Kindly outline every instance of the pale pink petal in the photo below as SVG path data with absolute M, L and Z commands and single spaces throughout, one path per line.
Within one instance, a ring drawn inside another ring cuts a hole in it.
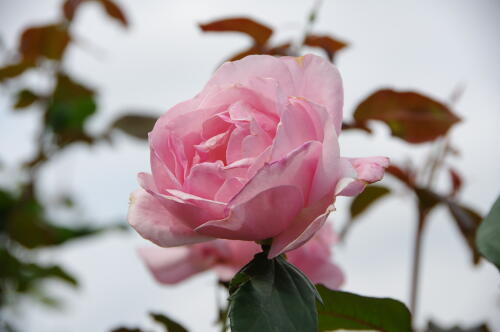
M 300 57 L 281 57 L 280 60 L 284 62 L 288 67 L 292 76 L 294 87 L 294 96 L 308 99 L 319 105 L 324 105 L 334 121 L 334 125 L 337 135 L 340 134 L 342 122 L 343 92 L 342 81 L 338 69 L 327 60 L 321 57 L 310 54 Z
M 355 196 L 362 192 L 367 184 L 379 181 L 383 178 L 384 172 L 389 165 L 389 159 L 385 157 L 369 157 L 367 158 L 342 158 L 342 161 L 344 176 L 337 185 L 336 189 L 337 195 L 344 196 Z
M 338 138 L 334 128 L 330 117 L 329 115 L 324 125 L 324 135 L 322 145 L 321 159 L 316 170 L 312 184 L 311 192 L 308 201 L 308 205 L 316 201 L 321 200 L 325 197 L 329 197 L 333 202 L 334 196 L 334 188 L 339 179 L 342 177 L 343 171 L 341 165 L 340 150 L 338 142 Z
M 303 209 L 301 212 L 292 223 L 290 227 L 280 234 L 274 237 L 273 240 L 268 257 L 271 258 L 278 256 L 283 253 L 299 247 L 305 243 L 323 226 L 331 210 L 328 206 L 323 212 L 318 213 L 318 209 L 324 208 L 325 202 L 320 202 L 315 203 L 315 206 L 311 206 Z
M 262 240 L 276 236 L 278 234 L 288 227 L 295 216 L 299 212 L 303 205 L 303 199 L 302 194 L 299 188 L 288 185 L 286 186 L 276 186 L 260 192 L 250 199 L 238 204 L 230 204 L 229 214 L 226 218 L 219 220 L 206 222 L 195 229 L 197 232 L 204 235 L 227 239 L 254 241 Z
M 282 159 L 285 156 L 291 151 L 297 148 L 306 142 L 311 141 L 319 141 L 315 126 L 307 110 L 299 103 L 295 102 L 295 99 L 291 99 L 290 102 L 282 115 L 280 123 L 278 125 L 275 139 L 272 148 L 271 160 L 273 161 Z
M 191 169 L 190 173 L 186 179 L 182 191 L 183 191 L 199 197 L 214 200 L 215 195 L 226 180 L 222 162 L 218 161 L 213 163 L 202 163 L 194 165 Z
M 157 199 L 143 189 L 138 189 L 131 194 L 128 215 L 128 221 L 133 228 L 143 237 L 151 241 L 160 246 L 167 247 L 199 242 L 208 240 L 209 237 L 198 234 L 186 226 L 166 209 L 161 205 Z
M 234 84 L 241 84 L 246 86 L 250 86 L 250 81 L 256 78 L 272 78 L 278 81 L 280 87 L 286 95 L 291 95 L 294 90 L 293 81 L 290 72 L 287 67 L 281 59 L 273 56 L 263 55 L 251 55 L 237 61 L 229 62 L 224 63 L 214 74 L 206 86 L 226 86 Z M 267 87 L 264 91 L 270 90 Z
M 164 248 L 154 247 L 148 247 L 146 248 L 139 248 L 139 254 L 147 267 L 159 283 L 171 285 L 182 281 L 196 274 L 207 270 L 214 265 L 215 261 L 214 259 L 203 262 L 196 256 L 191 254 L 191 247 Z
M 180 222 L 191 229 L 195 228 L 201 224 L 210 220 L 216 220 L 226 217 L 225 209 L 227 204 L 206 199 L 176 190 L 167 190 L 165 195 L 158 193 L 151 176 L 145 173 L 139 173 L 138 178 L 141 187 L 156 198 L 166 210 Z
M 242 189 L 246 182 L 239 178 L 235 177 L 226 180 L 222 186 L 220 188 L 215 195 L 215 200 L 222 202 L 228 202 Z
M 264 165 L 249 181 L 237 196 L 230 202 L 229 206 L 234 206 L 250 199 L 259 193 L 270 188 L 283 185 L 291 185 L 300 189 L 305 200 L 309 192 L 312 179 L 315 173 L 321 150 L 321 143 L 314 141 L 309 141 L 292 151 L 283 159 Z

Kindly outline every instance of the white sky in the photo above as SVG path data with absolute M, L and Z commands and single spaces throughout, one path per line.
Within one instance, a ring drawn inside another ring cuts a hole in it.
M 456 110 L 465 121 L 453 130 L 452 138 L 463 154 L 451 162 L 463 172 L 466 180 L 462 199 L 485 213 L 500 192 L 500 159 L 498 147 L 500 140 L 500 44 L 500 2 L 494 0 L 380 1 L 325 0 L 315 28 L 316 32 L 329 32 L 352 44 L 336 58 L 344 79 L 347 118 L 361 99 L 379 87 L 417 89 L 445 101 L 457 84 L 466 84 L 465 93 Z M 76 24 L 76 34 L 82 42 L 69 50 L 67 66 L 74 75 L 99 90 L 101 112 L 91 121 L 91 129 L 98 132 L 120 112 L 137 109 L 161 113 L 176 103 L 196 94 L 222 59 L 244 47 L 250 41 L 239 35 L 202 34 L 195 24 L 224 16 L 247 15 L 269 23 L 278 30 L 277 41 L 298 36 L 313 1 L 261 0 L 242 2 L 225 0 L 201 1 L 121 0 L 132 24 L 127 31 L 108 20 L 96 5 L 88 5 L 80 11 Z M 27 331 L 55 332 L 76 331 L 105 331 L 119 325 L 154 327 L 145 314 L 149 311 L 164 311 L 195 331 L 216 331 L 212 324 L 215 319 L 215 277 L 210 274 L 201 275 L 174 288 L 156 285 L 137 257 L 134 249 L 147 243 L 132 232 L 125 234 L 112 234 L 66 246 L 63 251 L 47 251 L 40 256 L 44 260 L 61 262 L 81 280 L 82 287 L 77 292 L 54 284 L 53 289 L 66 303 L 65 313 L 51 311 L 29 303 L 24 306 L 26 316 L 19 316 L 19 324 Z M 446 325 L 461 323 L 470 325 L 487 319 L 495 331 L 500 329 L 500 275 L 488 262 L 472 269 L 468 252 L 444 208 L 434 212 L 424 240 L 421 297 L 418 318 L 419 325 L 432 318 Z M 411 195 L 396 185 L 398 195 L 390 198 L 359 220 L 346 244 L 336 249 L 335 257 L 347 274 L 346 290 L 367 295 L 393 297 L 407 302 L 413 229 L 415 225 Z M 42 184 L 47 198 L 62 190 L 72 191 L 80 200 L 82 214 L 97 224 L 125 219 L 129 193 L 136 187 L 135 173 L 149 169 L 147 145 L 117 133 L 114 147 L 104 144 L 92 147 L 80 146 L 67 151 L 43 170 Z M 36 124 L 36 111 L 14 114 L 8 111 L 10 104 L 2 90 L 0 101 L 0 156 L 8 171 L 1 173 L 0 183 L 7 183 L 16 177 L 12 166 L 31 155 Z M 0 0 L 0 37 L 11 48 L 23 26 L 49 22 L 58 15 L 59 0 Z M 342 151 L 347 156 L 388 155 L 395 161 L 422 160 L 428 147 L 414 147 L 388 137 L 388 130 L 376 125 L 376 138 L 359 133 L 347 133 L 342 138 Z M 338 203 L 338 211 L 330 218 L 336 228 L 346 220 L 346 199 Z

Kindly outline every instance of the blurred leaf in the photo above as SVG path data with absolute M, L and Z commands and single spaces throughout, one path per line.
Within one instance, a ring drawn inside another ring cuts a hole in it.
M 442 197 L 440 196 L 436 193 L 428 189 L 424 188 L 416 187 L 414 190 L 418 200 L 419 211 L 420 211 L 426 214 L 430 212 L 433 208 L 443 201 Z
M 66 0 L 63 5 L 63 13 L 66 19 L 70 21 L 74 18 L 76 11 L 79 7 L 85 0 Z
M 150 315 L 153 319 L 164 327 L 166 332 L 188 332 L 188 330 L 178 323 L 173 320 L 162 314 L 156 313 L 150 313 Z
M 96 105 L 94 97 L 94 91 L 74 81 L 65 74 L 60 73 L 57 77 L 57 83 L 51 100 L 47 108 L 46 121 L 47 126 L 53 130 L 56 135 L 57 142 L 61 146 L 74 141 L 81 141 L 92 142 L 91 138 L 84 133 L 84 126 L 86 121 L 96 110 Z
M 370 120 L 376 120 L 384 122 L 391 130 L 392 135 L 414 144 L 428 142 L 446 134 L 449 129 L 460 120 L 455 114 L 451 112 L 447 106 L 426 96 L 413 92 L 400 92 L 392 90 L 379 90 L 371 95 L 360 104 L 354 112 L 354 117 L 357 122 L 364 123 Z
M 210 22 L 206 24 L 199 24 L 200 28 L 205 32 L 238 32 L 245 33 L 253 39 L 255 44 L 260 45 L 264 45 L 269 39 L 272 34 L 273 30 L 270 28 L 262 24 L 251 19 L 242 17 L 232 18 L 218 20 Z
M 18 76 L 22 74 L 28 69 L 32 67 L 33 67 L 33 63 L 28 61 L 22 61 L 17 63 L 9 65 L 2 67 L 0 67 L 0 83 L 4 81 L 5 80 L 13 78 Z
M 281 55 L 283 56 L 288 55 L 288 50 L 290 49 L 291 45 L 292 44 L 288 42 L 269 48 L 266 53 L 266 54 L 273 55 Z
M 485 323 L 469 328 L 463 328 L 458 326 L 454 326 L 454 327 L 448 329 L 440 327 L 436 324 L 431 321 L 428 324 L 426 332 L 490 332 L 490 330 L 486 324 Z
M 128 21 L 123 11 L 114 1 L 110 0 L 96 0 L 100 3 L 101 3 L 105 10 L 108 15 L 109 16 L 114 19 L 121 23 L 124 27 L 128 26 Z
M 138 138 L 148 140 L 148 134 L 153 128 L 158 118 L 153 116 L 149 116 L 136 114 L 126 114 L 118 118 L 110 125 L 109 129 L 116 129 L 121 131 L 131 136 Z
M 73 276 L 57 265 L 52 265 L 44 266 L 33 263 L 23 261 L 13 255 L 7 250 L 4 248 L 0 248 L 0 261 L 2 268 L 0 271 L 0 282 L 10 284 L 18 293 L 27 293 L 35 291 L 42 281 L 49 279 L 57 279 L 74 287 L 78 286 L 78 282 Z
M 144 331 L 138 328 L 130 328 L 124 327 L 120 327 L 112 330 L 111 332 L 142 332 Z
M 393 176 L 411 188 L 415 187 L 414 186 L 413 180 L 411 175 L 409 171 L 402 168 L 394 164 L 391 164 L 386 170 L 387 173 Z
M 282 256 L 272 259 L 267 259 L 267 252 L 256 254 L 253 260 L 240 270 L 231 282 L 230 291 L 231 289 L 229 312 L 231 331 L 236 332 L 298 331 L 317 331 L 317 316 L 315 301 L 318 295 L 314 285 L 296 268 L 285 260 Z
M 373 330 L 389 332 L 411 332 L 411 314 L 404 304 L 396 300 L 388 298 L 378 298 L 366 297 L 346 292 L 331 290 L 321 285 L 316 286 L 324 302 L 325 305 L 317 304 L 319 323 L 319 327 L 318 331 L 330 331 L 339 329 L 350 330 Z
M 452 185 L 452 189 L 450 195 L 452 197 L 457 195 L 457 194 L 460 190 L 462 186 L 462 179 L 460 175 L 455 169 L 451 168 L 449 169 L 449 173 Z
M 14 106 L 15 109 L 22 109 L 28 107 L 38 100 L 39 100 L 40 97 L 30 90 L 26 89 L 25 89 L 18 91 L 16 102 Z
M 352 219 L 356 218 L 381 198 L 385 196 L 390 193 L 390 189 L 386 187 L 377 185 L 368 185 L 364 190 L 364 191 L 353 199 L 350 208 L 350 214 Z
M 500 270 L 500 196 L 499 196 L 479 228 L 476 235 L 476 242 L 478 250 L 484 257 L 495 265 Z
M 335 39 L 327 35 L 309 35 L 304 39 L 304 44 L 311 47 L 316 47 L 320 48 L 324 50 L 329 60 L 333 62 L 336 52 L 347 47 L 347 44 L 341 41 Z
M 24 60 L 33 61 L 40 57 L 44 57 L 53 60 L 60 60 L 62 57 L 71 39 L 68 31 L 65 25 L 55 24 L 53 25 L 49 25 L 29 28 L 24 31 L 21 36 L 21 40 L 19 50 Z
M 344 121 L 342 124 L 342 131 L 348 130 L 357 129 L 364 131 L 371 134 L 372 132 L 373 131 L 364 124 L 363 123 L 351 122 Z
M 477 230 L 480 225 L 483 218 L 480 214 L 473 210 L 467 207 L 462 206 L 452 201 L 448 200 L 447 205 L 459 229 L 461 234 L 465 240 L 473 256 L 473 263 L 475 264 L 479 263 L 480 255 L 476 247 L 475 240 Z

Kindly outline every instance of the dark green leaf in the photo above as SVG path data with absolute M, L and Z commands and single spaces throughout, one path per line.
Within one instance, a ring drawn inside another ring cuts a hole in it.
M 476 233 L 480 225 L 483 218 L 479 213 L 467 207 L 458 204 L 452 201 L 448 200 L 447 205 L 452 216 L 468 246 L 471 251 L 474 265 L 478 263 L 480 258 L 480 255 L 477 249 L 475 242 Z
M 413 92 L 400 92 L 392 90 L 379 90 L 363 101 L 355 110 L 354 115 L 356 122 L 363 123 L 372 120 L 382 121 L 391 129 L 392 135 L 400 138 L 410 143 L 422 143 L 432 141 L 441 136 L 445 135 L 452 126 L 461 120 L 445 105 L 424 95 Z
M 61 146 L 74 141 L 81 141 L 90 142 L 91 138 L 84 132 L 84 126 L 89 117 L 95 113 L 96 109 L 96 104 L 94 98 L 94 91 L 74 81 L 66 75 L 61 73 L 57 78 L 57 84 L 51 100 L 47 108 L 46 121 L 47 126 L 53 130 L 56 135 L 57 142 Z
M 411 332 L 411 314 L 404 304 L 396 300 L 387 298 L 378 298 L 366 297 L 346 292 L 332 290 L 320 285 L 317 287 L 325 305 L 317 304 L 319 323 L 319 331 L 330 331 L 339 329 L 352 330 L 373 330 L 389 332 Z
M 268 40 L 272 34 L 273 30 L 270 28 L 260 23 L 248 18 L 240 17 L 235 18 L 231 18 L 218 20 L 204 24 L 199 25 L 202 30 L 206 32 L 240 32 L 244 33 L 248 35 L 253 39 L 255 44 L 260 45 L 264 45 Z
M 361 194 L 355 197 L 351 204 L 350 209 L 351 218 L 355 218 L 361 214 L 381 198 L 389 194 L 390 193 L 390 189 L 386 187 L 377 185 L 368 185 Z
M 188 332 L 188 330 L 181 325 L 175 321 L 162 314 L 156 313 L 150 313 L 150 315 L 155 321 L 159 323 L 164 327 L 166 332 Z
M 122 116 L 117 119 L 110 125 L 110 129 L 116 129 L 121 131 L 131 136 L 142 139 L 148 139 L 148 134 L 153 128 L 155 123 L 158 117 L 135 114 L 128 114 Z
M 20 109 L 28 107 L 38 100 L 39 98 L 40 97 L 30 90 L 26 89 L 25 89 L 18 91 L 16 102 L 14 106 L 15 109 Z
M 264 252 L 256 255 L 252 261 L 240 270 L 231 284 L 230 288 L 232 292 L 230 297 L 229 314 L 231 328 L 232 332 L 252 332 L 283 331 L 312 332 L 317 330 L 317 315 L 315 304 L 318 295 L 316 289 L 302 273 L 281 256 L 270 260 L 266 258 L 268 254 Z
M 457 326 L 452 327 L 448 329 L 447 329 L 440 327 L 434 323 L 429 321 L 427 329 L 427 332 L 490 332 L 490 330 L 486 324 L 482 324 L 468 328 L 464 328 Z
M 41 57 L 53 60 L 60 60 L 62 57 L 71 39 L 66 26 L 61 24 L 50 25 L 29 28 L 22 32 L 19 50 L 24 60 L 33 61 Z
M 478 229 L 476 236 L 476 243 L 480 252 L 484 257 L 495 265 L 500 271 L 500 200 L 500 196 L 499 196 L 488 214 Z
M 144 331 L 138 328 L 131 328 L 123 327 L 119 327 L 114 329 L 110 332 L 142 332 Z

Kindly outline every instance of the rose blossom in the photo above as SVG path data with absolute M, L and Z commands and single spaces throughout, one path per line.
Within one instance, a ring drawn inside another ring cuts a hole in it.
M 247 263 L 251 260 L 253 256 L 261 250 L 258 244 L 249 241 L 223 240 L 217 240 L 174 248 L 146 247 L 139 249 L 139 254 L 157 281 L 164 284 L 176 284 L 196 274 L 212 269 L 216 272 L 220 280 L 228 281 Z M 286 253 L 288 261 L 297 267 L 315 284 L 322 284 L 332 289 L 338 289 L 344 280 L 343 273 L 336 264 L 331 262 L 331 247 L 336 241 L 336 237 L 329 225 L 325 225 L 304 245 Z
M 340 157 L 338 138 L 341 130 L 343 95 L 341 79 L 337 68 L 321 57 L 310 55 L 296 58 L 256 55 L 223 64 L 197 96 L 173 107 L 160 118 L 149 135 L 151 174 L 139 173 L 140 188 L 131 195 L 128 222 L 145 238 L 163 247 L 169 247 L 205 241 L 216 238 L 252 241 L 272 239 L 269 258 L 303 245 L 325 222 L 333 207 L 336 196 L 360 194 L 366 184 L 380 180 L 389 160 L 384 157 L 350 159 Z

